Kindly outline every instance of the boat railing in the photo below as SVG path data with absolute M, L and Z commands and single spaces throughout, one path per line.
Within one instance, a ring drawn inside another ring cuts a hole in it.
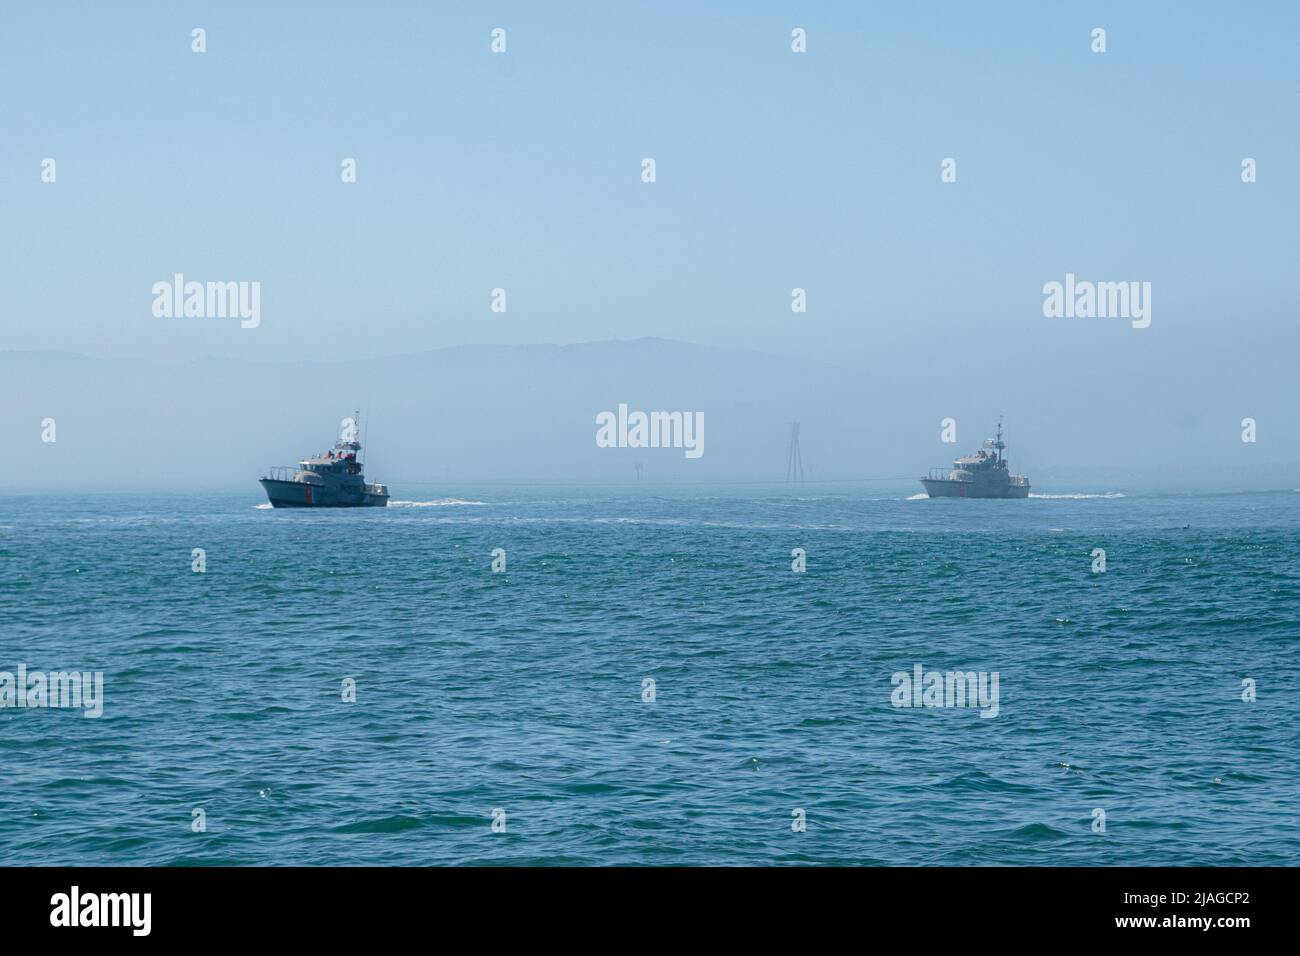
M 272 466 L 268 468 L 264 477 L 272 480 L 283 481 L 295 481 L 298 473 L 300 469 L 296 466 L 286 466 Z
M 930 468 L 928 476 L 928 480 L 948 480 L 951 473 L 951 469 L 939 468 Z

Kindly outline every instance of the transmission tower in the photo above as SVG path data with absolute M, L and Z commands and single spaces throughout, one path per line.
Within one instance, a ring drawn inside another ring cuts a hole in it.
M 791 422 L 787 451 L 786 474 L 786 482 L 804 482 L 803 466 L 799 440 L 800 426 L 799 422 Z

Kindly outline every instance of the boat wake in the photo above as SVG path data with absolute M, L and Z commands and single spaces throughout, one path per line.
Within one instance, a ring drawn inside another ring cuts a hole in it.
M 388 504 L 390 508 L 406 507 L 410 508 L 419 507 L 432 507 L 462 505 L 468 506 L 479 505 L 486 505 L 487 503 L 482 501 L 453 498 L 443 498 L 425 501 L 390 500 Z M 272 509 L 273 504 L 266 502 L 253 506 L 259 510 Z
M 460 505 L 486 505 L 487 503 L 482 501 L 453 498 L 443 498 L 425 501 L 390 500 L 387 507 L 434 507 Z
M 1106 493 L 1088 494 L 1082 493 L 1060 494 L 1036 494 L 1031 492 L 1028 498 L 1047 499 L 1066 499 L 1073 500 L 1096 499 L 1115 499 L 1127 497 L 1124 493 Z

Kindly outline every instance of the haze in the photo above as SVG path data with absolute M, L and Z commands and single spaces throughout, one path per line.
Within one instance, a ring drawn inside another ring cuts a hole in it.
M 144 416 L 122 484 L 147 484 L 204 470 L 182 455 L 232 442 L 231 410 L 257 450 L 222 465 L 221 481 L 322 447 L 346 412 L 372 400 L 392 469 L 429 475 L 450 459 L 460 474 L 580 478 L 631 475 L 631 451 L 594 448 L 594 414 L 623 402 L 707 413 L 708 451 L 697 464 L 659 456 L 664 476 L 779 479 L 788 420 L 804 421 L 804 453 L 824 477 L 916 475 L 976 446 L 1003 413 L 1012 427 L 1012 463 L 1077 485 L 1091 467 L 1263 488 L 1289 484 L 1298 457 L 1295 270 L 1300 226 L 1295 5 L 1039 4 L 885 6 L 854 4 L 498 4 L 468 11 L 408 4 L 40 6 L 7 11 L 0 35 L 0 229 L 3 428 L 18 460 L 10 488 L 85 483 L 98 453 Z M 1151 324 L 1043 316 L 1043 286 L 1070 272 L 1084 280 L 1151 282 Z M 154 317 L 151 286 L 178 273 L 199 281 L 261 282 L 261 324 L 246 330 L 234 319 Z M 558 365 L 518 346 L 617 341 L 624 349 L 583 346 Z M 940 421 L 959 420 L 959 448 L 938 443 Z M 59 420 L 57 448 L 39 441 L 44 417 Z M 248 364 L 213 378 L 208 357 Z M 808 53 L 791 53 L 793 28 L 806 29 Z M 495 27 L 508 31 L 505 54 L 488 49 Z M 1258 442 L 1240 441 L 1246 417 L 1258 421 Z M 791 311 L 792 289 L 806 289 L 807 312 Z M 207 53 L 191 52 L 193 28 L 205 29 Z M 1095 27 L 1106 29 L 1106 53 L 1091 51 Z M 1242 182 L 1244 158 L 1256 160 L 1257 182 Z M 642 182 L 642 159 L 655 159 L 656 182 Z M 357 182 L 340 180 L 346 158 L 356 159 Z M 941 162 L 952 157 L 958 179 L 941 182 Z M 506 312 L 489 308 L 496 288 L 507 290 Z M 57 181 L 42 182 L 44 159 L 57 161 Z

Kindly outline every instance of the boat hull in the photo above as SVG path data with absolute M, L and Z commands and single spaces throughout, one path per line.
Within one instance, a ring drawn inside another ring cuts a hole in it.
M 260 480 L 270 503 L 274 508 L 342 507 L 386 507 L 390 496 L 376 494 L 366 491 L 353 491 L 349 489 L 334 488 L 302 482 L 264 478 Z
M 1030 486 L 1026 484 L 1022 485 L 993 485 L 970 481 L 962 481 L 950 479 L 922 479 L 921 481 L 929 497 L 934 498 L 946 497 L 951 498 L 994 499 L 1023 499 L 1029 496 Z

